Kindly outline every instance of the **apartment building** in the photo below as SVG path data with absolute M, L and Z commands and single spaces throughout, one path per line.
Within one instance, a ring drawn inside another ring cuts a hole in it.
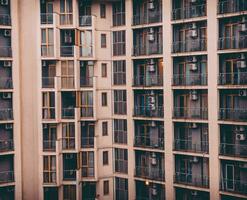
M 247 0 L 34 0 L 0 0 L 0 200 L 38 199 L 43 200 L 111 200 L 198 200 L 240 200 L 247 199 Z

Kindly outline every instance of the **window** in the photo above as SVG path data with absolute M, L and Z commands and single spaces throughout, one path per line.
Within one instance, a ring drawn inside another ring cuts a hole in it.
M 56 139 L 57 141 L 56 125 L 54 124 L 43 124 L 43 151 L 55 151 L 56 149 Z
M 60 24 L 63 25 L 68 25 L 73 23 L 73 11 L 72 0 L 61 0 L 60 5 Z
M 107 136 L 108 134 L 108 122 L 102 122 L 102 134 L 103 136 Z
M 55 119 L 55 93 L 53 92 L 43 92 L 42 95 L 42 101 L 43 115 L 43 119 Z
M 125 31 L 114 31 L 113 34 L 113 56 L 116 56 L 125 55 Z
M 41 55 L 43 56 L 50 57 L 54 56 L 54 37 L 53 30 L 52 28 L 48 28 L 46 29 L 41 29 Z
M 121 0 L 123 1 L 121 1 L 114 3 L 113 4 L 112 8 L 113 18 L 112 16 L 113 22 L 113 26 L 120 26 L 125 25 L 125 1 Z
M 69 89 L 74 88 L 74 61 L 61 61 L 61 87 L 64 89 Z
M 114 114 L 125 115 L 127 113 L 126 98 L 126 90 L 114 90 Z
M 101 34 L 101 48 L 106 48 L 106 34 Z
M 80 34 L 80 56 L 84 57 L 88 57 L 92 56 L 92 31 L 81 31 Z
M 103 151 L 103 165 L 108 165 L 109 164 L 108 155 L 108 151 Z
M 116 143 L 123 144 L 127 144 L 127 120 L 123 119 L 114 119 L 114 142 Z
M 108 93 L 104 92 L 102 94 L 102 106 L 107 106 L 107 94 Z
M 74 185 L 64 185 L 63 188 L 63 200 L 76 200 L 76 186 Z
M 106 18 L 106 5 L 104 4 L 100 4 L 100 17 L 102 18 Z
M 126 64 L 125 60 L 121 60 L 117 61 L 113 61 L 113 84 L 116 85 L 125 85 L 126 83 Z
M 84 91 L 82 92 L 81 93 L 80 97 L 79 101 L 80 103 L 79 107 L 81 108 L 81 117 L 93 117 L 93 92 L 91 91 Z
M 81 123 L 81 147 L 84 148 L 90 148 L 94 147 L 94 136 L 95 128 L 94 123 L 88 122 L 84 122 L 86 121 L 82 122 Z
M 56 156 L 52 156 L 54 155 L 50 156 L 44 156 L 43 159 L 43 182 L 46 183 L 56 183 Z
M 128 200 L 128 179 L 116 177 L 115 182 L 116 182 L 115 186 L 115 190 L 116 198 L 117 200 L 121 199 L 122 200 Z
M 102 63 L 101 66 L 101 76 L 103 77 L 107 77 L 107 64 L 106 63 Z
M 80 156 L 81 162 L 80 166 L 82 171 L 82 177 L 94 177 L 94 152 L 81 152 L 81 158 Z
M 128 153 L 127 149 L 125 149 L 115 148 L 115 172 L 123 173 L 127 174 L 128 172 Z
M 71 123 L 62 123 L 62 148 L 64 149 L 71 150 L 69 149 L 74 149 L 75 147 L 75 126 L 73 122 L 69 122 Z
M 103 187 L 104 195 L 109 195 L 109 181 L 107 180 L 103 182 Z

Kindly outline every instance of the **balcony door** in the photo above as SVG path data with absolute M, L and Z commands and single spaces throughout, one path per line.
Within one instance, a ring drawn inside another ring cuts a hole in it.
M 226 185 L 225 186 L 227 190 L 234 191 L 235 186 L 234 175 L 235 169 L 233 164 L 226 164 L 225 167 L 225 175 L 226 183 L 225 181 Z
M 188 105 L 189 100 L 188 102 L 189 96 L 186 94 L 182 94 L 184 95 L 179 95 L 177 101 L 178 99 L 177 106 L 178 104 L 178 108 L 177 108 L 179 113 L 177 114 L 181 117 L 186 117 L 188 114 L 189 107 L 188 109 L 189 103 Z
M 226 60 L 224 64 L 224 68 L 225 78 L 224 83 L 229 84 L 235 84 L 239 82 L 240 82 L 240 75 L 239 77 L 240 70 L 237 66 L 237 60 L 235 59 L 228 59 L 230 60 Z
M 179 171 L 178 171 L 180 174 L 180 180 L 183 182 L 192 182 L 192 165 L 190 159 L 181 159 L 180 162 Z
M 229 23 L 231 24 L 226 24 L 224 27 L 224 37 L 223 35 L 224 42 L 223 44 L 226 49 L 231 49 L 240 47 L 239 46 L 239 36 L 240 38 L 239 31 L 239 23 Z
M 240 98 L 239 97 L 237 94 L 225 94 L 223 97 L 223 107 L 221 107 L 226 109 L 225 115 L 226 113 L 226 117 L 231 119 L 235 116 L 231 116 L 235 113 L 237 114 L 236 112 L 240 111 L 239 108 L 240 108 L 239 101 Z

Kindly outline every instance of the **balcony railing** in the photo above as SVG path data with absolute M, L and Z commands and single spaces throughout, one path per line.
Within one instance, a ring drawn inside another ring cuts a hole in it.
M 14 149 L 14 143 L 13 139 L 9 139 L 5 140 L 0 140 L 0 152 L 2 152 L 13 151 Z
M 206 39 L 202 39 L 198 38 L 199 39 L 190 39 L 183 41 L 177 41 L 173 42 L 172 49 L 173 49 L 173 53 L 181 53 L 185 52 L 202 51 L 206 51 L 207 49 L 207 41 Z
M 63 180 L 75 180 L 76 178 L 76 170 L 74 169 L 70 169 L 72 170 L 63 170 Z
M 126 50 L 126 46 L 125 42 L 120 42 L 116 43 L 113 43 L 113 56 L 118 56 L 125 55 Z
M 75 115 L 75 108 L 73 107 L 71 108 L 62 108 L 62 119 L 74 119 Z
M 221 178 L 221 182 L 220 186 L 222 191 L 232 192 L 237 193 L 243 194 L 247 194 L 247 182 L 242 180 L 230 179 L 223 178 L 222 180 Z
M 204 4 L 200 5 L 198 5 L 186 7 L 173 9 L 172 14 L 172 19 L 175 20 L 186 19 L 190 18 L 206 16 L 206 5 Z
M 0 120 L 13 120 L 13 112 L 12 108 L 0 108 Z
M 81 140 L 81 147 L 84 148 L 93 148 L 94 146 L 94 137 L 83 137 L 82 135 Z
M 162 12 L 160 11 L 156 11 L 158 12 L 154 12 L 149 14 L 145 13 L 145 14 L 143 13 L 135 15 L 133 17 L 132 25 L 139 25 L 146 24 L 157 23 L 162 22 Z
M 246 0 L 224 0 L 218 3 L 218 14 L 235 13 L 235 12 L 246 11 L 247 9 L 247 4 Z
M 154 168 L 148 167 L 136 166 L 135 171 L 135 176 L 138 177 L 146 179 L 149 179 L 159 181 L 164 181 L 165 179 L 165 173 L 164 169 Z
M 46 57 L 54 57 L 54 45 L 41 45 L 41 56 Z
M 8 14 L 0 14 L 0 25 L 9 26 L 11 25 L 11 16 Z
M 13 182 L 14 182 L 14 171 L 1 171 L 0 174 L 0 184 L 8 183 Z
M 135 45 L 133 51 L 133 56 L 144 56 L 158 54 L 162 54 L 163 52 L 163 47 L 162 42 L 158 43 L 150 43 L 139 45 Z
M 55 78 L 53 77 L 42 77 L 42 88 L 54 88 L 55 84 Z
M 161 75 L 154 75 L 140 76 L 136 75 L 138 76 L 134 76 L 133 81 L 133 86 L 147 86 L 145 87 L 151 86 L 149 87 L 154 86 L 163 86 L 163 76 Z
M 81 77 L 80 80 L 80 87 L 93 87 L 93 77 Z
M 247 35 L 241 35 L 243 36 L 229 37 L 220 37 L 218 41 L 218 48 L 219 50 L 230 49 L 240 49 L 247 48 Z
M 10 77 L 0 77 L 0 89 L 12 89 L 13 87 L 12 78 Z
M 56 183 L 56 171 L 44 171 L 43 174 L 43 182 L 48 184 L 51 183 Z
M 207 74 L 203 74 L 199 73 L 201 74 L 193 74 L 189 75 L 181 74 L 174 74 L 173 77 L 173 85 L 176 86 L 180 86 L 178 85 L 185 86 L 202 85 L 207 85 Z
M 164 149 L 164 138 L 150 138 L 153 136 L 148 137 L 144 136 L 135 136 L 134 145 L 137 147 L 149 148 L 156 149 Z M 152 135 L 152 133 L 149 134 Z
M 71 150 L 75 149 L 75 138 L 73 137 L 69 138 L 62 138 L 62 149 L 65 150 Z
M 208 176 L 201 176 L 190 174 L 178 172 L 176 172 L 174 176 L 174 182 L 177 183 L 182 184 L 195 186 L 199 187 L 208 188 L 209 186 L 209 180 Z
M 92 16 L 90 15 L 83 15 L 85 16 L 80 16 L 79 19 L 79 26 L 83 27 L 88 26 L 92 26 Z
M 69 14 L 65 13 L 67 14 L 60 14 L 60 25 L 72 25 L 73 23 L 73 14 Z
M 93 105 L 92 107 L 88 107 L 84 106 L 86 107 L 81 107 L 81 115 L 82 119 L 84 117 L 93 117 L 94 112 L 93 111 Z
M 220 154 L 222 155 L 238 157 L 247 157 L 247 144 L 233 144 L 225 143 L 221 143 L 220 146 Z
M 135 106 L 134 109 L 134 116 L 143 117 L 163 117 L 164 115 L 164 110 L 163 106 L 158 106 L 154 109 L 153 107 L 147 106 Z
M 174 142 L 174 150 L 181 151 L 186 151 L 200 153 L 208 153 L 208 142 L 204 141 L 201 141 L 201 142 L 197 144 L 192 144 L 194 143 L 190 140 L 186 140 L 176 139 Z
M 207 119 L 208 117 L 208 109 L 207 107 L 201 108 L 196 108 L 180 107 L 174 107 L 173 116 L 175 118 L 193 119 Z
M 55 108 L 43 108 L 42 111 L 42 115 L 43 119 L 55 119 Z
M 237 73 L 220 73 L 218 78 L 219 84 L 220 85 L 246 85 L 247 83 L 247 72 L 241 72 Z
M 56 140 L 43 140 L 43 151 L 55 151 L 56 149 Z
M 118 13 L 114 13 L 113 15 L 113 19 L 112 17 L 113 21 L 113 26 L 120 26 L 125 25 L 125 12 L 120 12 Z
M 9 46 L 0 46 L 0 57 L 12 57 L 12 48 Z
M 54 19 L 52 18 L 54 18 L 54 14 L 52 13 L 41 13 L 40 18 L 41 16 L 41 24 L 53 24 Z
M 60 47 L 60 51 L 61 57 L 73 57 L 75 52 L 74 53 L 74 49 L 75 49 L 73 45 L 69 46 L 62 46 Z
M 220 120 L 224 120 L 241 121 L 247 121 L 247 108 L 220 108 L 219 111 L 219 118 Z

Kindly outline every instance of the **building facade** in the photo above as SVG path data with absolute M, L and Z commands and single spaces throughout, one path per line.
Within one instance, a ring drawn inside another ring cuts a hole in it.
M 0 0 L 0 200 L 38 199 L 51 200 L 91 200 L 95 199 L 106 200 L 112 199 L 121 200 L 197 200 L 240 200 L 247 199 L 247 0 L 51 0 Z

